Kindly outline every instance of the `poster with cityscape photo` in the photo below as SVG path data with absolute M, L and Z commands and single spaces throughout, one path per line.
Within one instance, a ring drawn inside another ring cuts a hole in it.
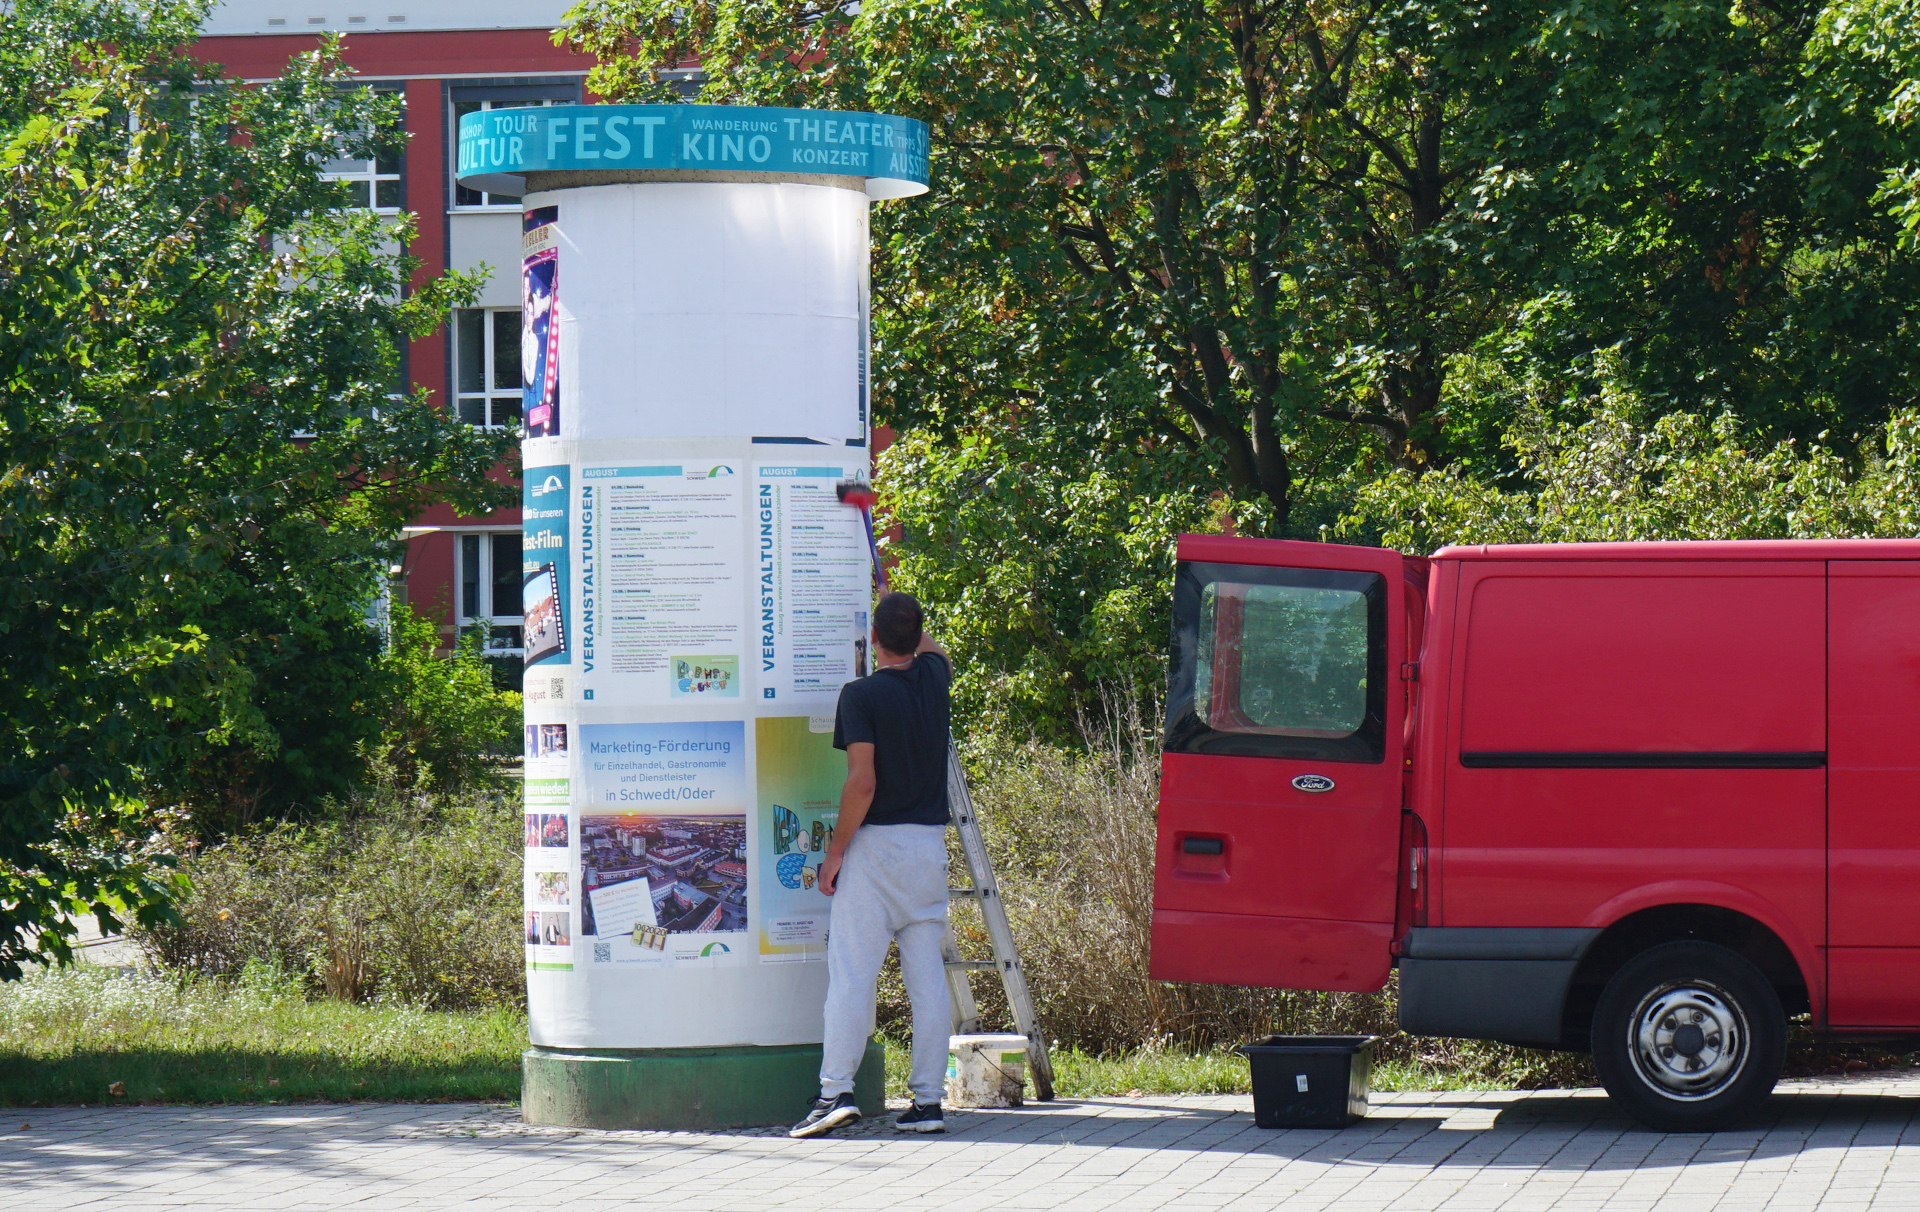
M 580 817 L 581 933 L 592 941 L 594 963 L 678 964 L 693 961 L 744 961 L 748 919 L 747 830 L 745 814 L 679 816 L 630 813 L 589 813 Z

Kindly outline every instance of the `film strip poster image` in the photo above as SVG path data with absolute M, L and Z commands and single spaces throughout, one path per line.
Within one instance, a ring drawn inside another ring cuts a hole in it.
M 560 329 L 557 316 L 558 206 L 547 206 L 523 212 L 522 269 L 523 296 L 521 345 L 523 397 L 522 410 L 525 437 L 531 438 L 559 436 L 558 350 Z
M 569 663 L 569 533 L 571 468 L 566 464 L 524 468 L 522 475 L 522 552 L 524 664 L 531 666 L 538 664 L 563 665 Z M 527 689 L 529 705 L 547 698 L 537 680 Z
M 559 579 L 554 565 L 549 563 L 540 566 L 527 576 L 523 586 L 524 658 L 526 664 L 531 665 L 551 657 L 564 654 L 566 649 Z

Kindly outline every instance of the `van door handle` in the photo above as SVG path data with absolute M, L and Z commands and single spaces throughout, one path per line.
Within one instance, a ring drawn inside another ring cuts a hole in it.
M 1224 853 L 1224 841 L 1218 838 L 1188 837 L 1182 840 L 1182 849 L 1185 854 L 1218 856 Z

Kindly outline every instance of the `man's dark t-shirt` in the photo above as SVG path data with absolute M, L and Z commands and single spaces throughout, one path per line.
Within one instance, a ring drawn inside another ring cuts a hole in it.
M 917 824 L 945 825 L 950 822 L 947 790 L 951 668 L 945 656 L 926 651 L 909 664 L 877 670 L 873 675 L 844 684 L 839 698 L 833 744 L 842 751 L 855 742 L 874 744 L 875 791 L 865 825 Z

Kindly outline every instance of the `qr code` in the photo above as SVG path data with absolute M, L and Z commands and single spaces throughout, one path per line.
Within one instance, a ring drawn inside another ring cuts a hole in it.
M 556 700 L 565 698 L 565 678 L 551 678 L 549 682 L 549 695 Z
M 594 947 L 594 962 L 599 963 L 611 962 L 611 944 L 606 942 L 595 942 Z

